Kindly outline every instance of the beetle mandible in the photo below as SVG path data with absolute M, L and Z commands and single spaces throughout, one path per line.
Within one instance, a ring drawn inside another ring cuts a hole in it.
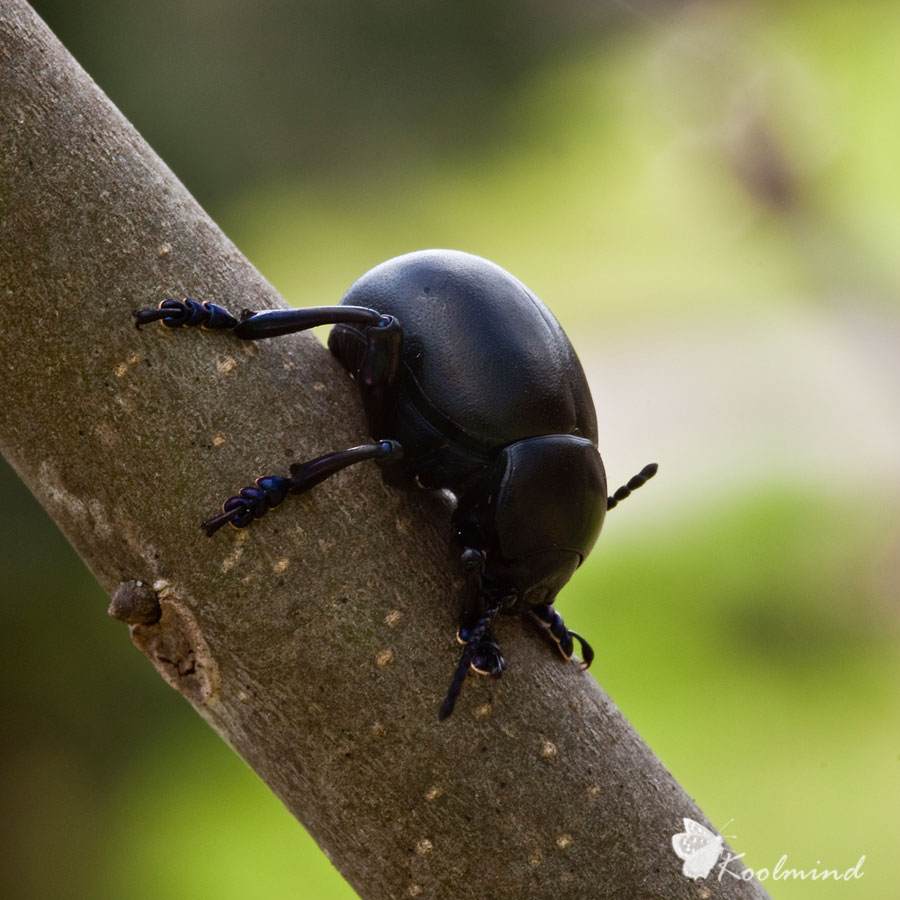
M 222 512 L 202 524 L 209 537 L 227 523 L 242 529 L 282 502 L 289 493 L 300 494 L 359 460 L 375 460 L 387 485 L 408 490 L 447 490 L 457 499 L 452 518 L 452 542 L 468 584 L 457 636 L 464 648 L 438 716 L 442 720 L 451 714 L 469 671 L 499 676 L 506 666 L 491 625 L 498 611 L 528 614 L 545 628 L 567 660 L 579 640 L 584 669 L 593 661 L 593 649 L 579 634 L 568 629 L 553 606 L 556 596 L 592 549 L 608 511 L 657 472 L 652 463 L 610 496 L 597 443 L 597 422 L 591 395 L 581 364 L 559 323 L 539 299 L 509 272 L 482 258 L 458 251 L 427 250 L 396 257 L 373 268 L 353 284 L 338 306 L 242 312 L 238 319 L 216 303 L 165 299 L 157 308 L 134 311 L 137 327 L 159 319 L 168 328 L 193 326 L 232 331 L 240 339 L 260 340 L 333 324 L 327 345 L 359 385 L 372 442 L 291 465 L 289 476 L 263 476 L 223 503 Z

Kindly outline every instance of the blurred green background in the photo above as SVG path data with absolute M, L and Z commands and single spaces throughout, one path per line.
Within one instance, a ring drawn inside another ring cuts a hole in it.
M 562 597 L 562 612 L 597 649 L 596 676 L 668 767 L 720 827 L 752 867 L 847 868 L 866 855 L 861 882 L 764 882 L 775 898 L 894 898 L 900 829 L 900 513 L 900 115 L 900 5 L 801 0 L 707 3 L 552 0 L 350 3 L 345 0 L 159 0 L 155 3 L 43 0 L 35 5 L 64 42 L 262 272 L 296 306 L 336 302 L 355 277 L 384 258 L 426 246 L 450 246 L 482 254 L 507 267 L 543 297 L 570 333 L 591 379 L 609 477 L 617 485 L 652 458 L 662 465 L 658 479 L 611 516 L 598 547 Z M 0 518 L 3 830 L 0 895 L 12 898 L 346 898 L 354 895 L 280 804 L 134 650 L 90 575 L 14 476 L 2 469 L 7 516 Z

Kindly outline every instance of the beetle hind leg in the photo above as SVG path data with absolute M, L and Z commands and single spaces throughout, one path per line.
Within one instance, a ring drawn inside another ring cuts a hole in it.
M 581 665 L 583 669 L 589 668 L 594 658 L 594 651 L 588 642 L 578 633 L 567 628 L 562 618 L 554 608 L 552 604 L 540 604 L 533 607 L 530 612 L 534 619 L 545 628 L 558 647 L 562 655 L 568 660 L 572 657 L 574 650 L 574 638 L 578 641 L 580 646 L 582 659 Z
M 296 463 L 290 467 L 290 476 L 266 476 L 260 478 L 223 503 L 222 512 L 206 521 L 201 526 L 205 532 L 210 537 L 227 523 L 238 528 L 246 527 L 282 502 L 289 493 L 296 494 L 304 493 L 339 471 L 358 462 L 372 459 L 376 460 L 399 459 L 402 453 L 399 442 L 386 440 L 323 455 L 303 463 Z
M 155 308 L 146 308 L 132 311 L 137 328 L 158 320 L 167 328 L 200 327 L 210 330 L 233 330 L 236 337 L 246 340 L 258 340 L 291 334 L 328 324 L 348 324 L 397 332 L 398 327 L 392 317 L 386 317 L 371 309 L 344 305 L 334 306 L 266 310 L 259 312 L 244 310 L 238 318 L 224 308 L 212 303 L 186 298 L 182 300 L 165 299 Z

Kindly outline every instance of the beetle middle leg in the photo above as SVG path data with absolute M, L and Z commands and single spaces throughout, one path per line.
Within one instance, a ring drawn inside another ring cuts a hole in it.
M 239 528 L 246 527 L 282 502 L 288 494 L 299 494 L 304 493 L 346 467 L 367 460 L 398 460 L 403 452 L 399 443 L 390 439 L 376 443 L 363 445 L 341 451 L 331 452 L 302 463 L 295 463 L 290 468 L 290 476 L 263 476 L 224 503 L 220 514 L 204 522 L 201 526 L 209 537 L 226 524 Z
M 588 642 L 578 633 L 567 628 L 562 618 L 554 608 L 552 604 L 538 604 L 529 611 L 535 620 L 545 628 L 557 645 L 561 653 L 566 659 L 570 659 L 574 651 L 574 645 L 573 638 L 578 640 L 581 647 L 582 663 L 582 668 L 587 669 L 594 660 L 594 651 Z

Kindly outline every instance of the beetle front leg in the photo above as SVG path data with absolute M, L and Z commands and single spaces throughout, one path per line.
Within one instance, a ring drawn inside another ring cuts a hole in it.
M 511 603 L 516 593 L 512 591 L 502 594 L 482 593 L 472 602 L 468 603 L 461 616 L 457 637 L 463 646 L 463 650 L 446 696 L 440 708 L 438 717 L 441 722 L 451 714 L 460 695 L 464 683 L 469 674 L 474 673 L 499 677 L 506 666 L 491 628 L 492 621 L 497 612 Z M 467 553 L 463 553 L 463 562 L 465 566 Z
M 303 463 L 292 464 L 290 477 L 270 476 L 261 477 L 224 503 L 220 514 L 204 522 L 201 527 L 210 537 L 224 525 L 229 524 L 237 528 L 246 527 L 282 502 L 288 493 L 297 494 L 304 493 L 346 467 L 365 460 L 395 460 L 400 458 L 402 449 L 397 441 L 386 440 L 323 455 Z
M 486 603 L 483 593 L 483 573 L 485 565 L 485 553 L 468 546 L 461 555 L 460 562 L 462 570 L 467 582 L 467 601 L 461 614 L 457 635 L 458 642 L 464 646 L 468 644 L 483 615 L 483 610 Z M 483 635 L 478 641 L 470 662 L 471 672 L 499 677 L 506 665 L 489 624 L 483 628 Z
M 555 610 L 552 604 L 538 604 L 529 611 L 536 621 L 546 628 L 550 635 L 557 645 L 561 653 L 566 659 L 570 659 L 574 651 L 573 637 L 579 641 L 581 648 L 582 661 L 581 665 L 583 669 L 589 668 L 594 658 L 594 651 L 588 642 L 579 634 L 567 628 L 561 616 Z
M 490 624 L 499 607 L 495 605 L 486 609 L 471 627 L 461 626 L 459 634 L 460 640 L 464 640 L 465 645 L 447 693 L 438 713 L 439 721 L 443 721 L 452 713 L 466 679 L 476 661 L 481 665 L 489 668 L 474 670 L 499 675 L 504 665 L 498 646 L 490 631 Z

